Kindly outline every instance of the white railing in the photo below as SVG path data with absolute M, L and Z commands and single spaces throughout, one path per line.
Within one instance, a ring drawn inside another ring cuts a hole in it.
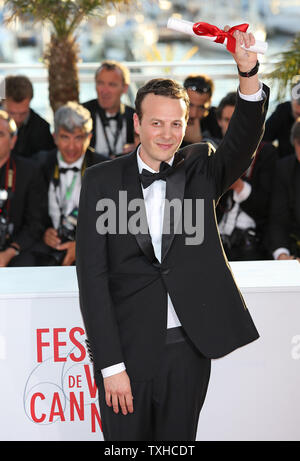
M 159 70 L 163 76 L 168 76 L 182 80 L 192 70 L 196 72 L 209 74 L 212 78 L 221 79 L 236 78 L 236 68 L 235 63 L 231 60 L 220 59 L 212 61 L 208 60 L 172 61 L 134 62 L 124 62 L 130 71 L 132 82 L 142 82 Z M 47 82 L 47 69 L 45 65 L 41 63 L 32 64 L 4 63 L 0 63 L 0 75 L 5 75 L 9 73 L 25 73 L 31 78 L 33 83 L 42 82 Z M 79 63 L 78 65 L 80 80 L 86 83 L 94 80 L 94 72 L 99 67 L 99 63 Z M 276 62 L 273 61 L 261 62 L 260 71 L 262 75 Z M 138 74 L 136 71 L 140 71 Z
M 213 79 L 215 83 L 215 91 L 213 97 L 213 104 L 217 105 L 222 97 L 228 92 L 236 89 L 238 83 L 236 66 L 233 60 L 220 59 L 216 60 L 203 59 L 201 60 L 176 61 L 130 62 L 123 63 L 130 69 L 131 81 L 129 95 L 129 100 L 133 103 L 136 90 L 140 85 L 151 78 L 160 76 L 175 79 L 182 82 L 189 73 L 204 73 L 210 75 Z M 32 102 L 32 107 L 43 116 L 52 123 L 53 115 L 49 104 L 48 91 L 48 74 L 46 66 L 41 63 L 0 63 L 0 77 L 10 74 L 23 74 L 28 76 L 34 85 L 34 98 Z M 80 101 L 82 102 L 96 97 L 94 82 L 94 76 L 95 70 L 99 67 L 99 63 L 78 63 L 80 90 Z M 260 73 L 262 79 L 264 78 L 264 74 L 270 71 L 274 62 L 261 60 Z M 271 94 L 270 110 L 273 108 L 276 102 L 276 89 Z

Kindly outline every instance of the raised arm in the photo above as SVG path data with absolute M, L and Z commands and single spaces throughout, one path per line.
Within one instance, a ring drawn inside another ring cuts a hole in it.
M 243 33 L 235 30 L 234 35 L 236 39 L 236 50 L 232 55 L 238 67 L 239 85 L 239 93 L 235 111 L 232 117 L 226 134 L 215 155 L 212 156 L 210 164 L 211 172 L 214 175 L 216 183 L 216 198 L 218 199 L 243 173 L 248 167 L 263 135 L 264 125 L 268 104 L 268 88 L 260 83 L 258 76 L 257 59 L 256 53 L 246 51 L 241 45 L 244 44 L 247 48 L 255 43 L 254 36 L 250 33 Z

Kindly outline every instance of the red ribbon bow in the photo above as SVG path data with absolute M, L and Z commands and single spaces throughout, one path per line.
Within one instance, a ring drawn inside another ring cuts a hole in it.
M 236 40 L 233 36 L 233 31 L 238 30 L 242 32 L 246 32 L 249 26 L 250 25 L 245 23 L 243 24 L 237 25 L 230 28 L 227 32 L 215 26 L 208 23 L 202 22 L 198 22 L 193 25 L 193 30 L 196 35 L 203 36 L 216 37 L 214 42 L 223 44 L 227 37 L 227 44 L 226 46 L 229 51 L 233 53 L 235 52 Z

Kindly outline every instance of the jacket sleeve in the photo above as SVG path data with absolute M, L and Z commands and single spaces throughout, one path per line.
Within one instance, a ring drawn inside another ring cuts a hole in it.
M 107 236 L 97 232 L 96 223 L 100 214 L 96 209 L 97 202 L 101 199 L 101 193 L 99 189 L 100 178 L 93 173 L 97 170 L 93 167 L 86 170 L 82 183 L 79 207 L 79 213 L 76 234 L 76 265 L 79 293 L 80 307 L 93 360 L 96 371 L 124 361 L 122 351 L 112 298 L 110 292 L 108 277 L 107 244 Z
M 208 165 L 208 172 L 214 178 L 215 184 L 215 198 L 219 199 L 222 194 L 244 173 L 251 163 L 264 132 L 264 124 L 268 106 L 269 94 L 269 88 L 263 84 L 263 91 L 265 96 L 261 101 L 251 102 L 242 99 L 238 94 L 236 107 L 225 136 L 214 154 L 210 155 Z

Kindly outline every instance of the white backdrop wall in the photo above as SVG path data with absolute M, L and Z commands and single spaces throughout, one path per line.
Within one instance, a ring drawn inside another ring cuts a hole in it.
M 78 303 L 78 292 L 75 268 L 58 268 L 0 269 L 0 440 L 65 441 L 102 440 L 101 417 L 98 406 L 97 393 L 93 377 L 93 370 L 85 349 L 85 334 Z M 251 263 L 231 263 L 233 272 L 260 333 L 259 340 L 220 359 L 213 360 L 211 378 L 207 396 L 199 421 L 197 440 L 300 440 L 300 264 L 295 261 L 271 261 Z

